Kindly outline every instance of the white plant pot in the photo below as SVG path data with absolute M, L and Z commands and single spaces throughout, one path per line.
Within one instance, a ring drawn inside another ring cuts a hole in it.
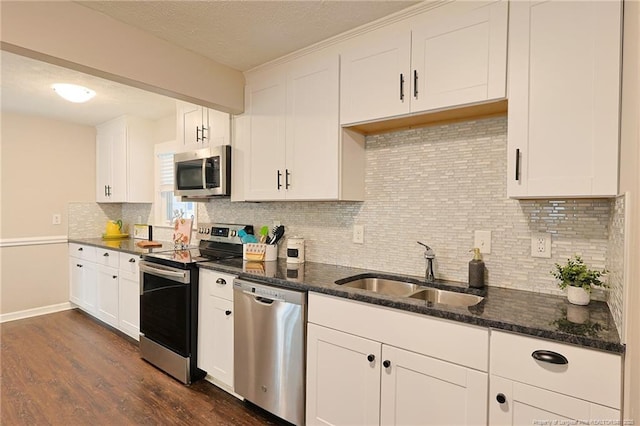
M 590 301 L 590 293 L 581 287 L 569 286 L 567 288 L 568 291 L 567 294 L 568 301 L 573 304 L 580 305 L 588 305 Z

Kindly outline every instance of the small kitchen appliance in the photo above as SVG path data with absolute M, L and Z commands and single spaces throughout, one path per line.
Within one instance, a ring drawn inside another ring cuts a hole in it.
M 221 145 L 174 155 L 174 169 L 175 175 L 174 194 L 181 197 L 183 201 L 187 200 L 194 201 L 205 201 L 209 198 L 219 196 L 230 196 L 231 164 L 231 145 Z
M 206 373 L 197 367 L 198 271 L 196 264 L 213 260 L 228 262 L 230 266 L 242 267 L 242 244 L 237 234 L 240 229 L 248 233 L 254 233 L 252 225 L 226 224 L 201 224 L 196 231 L 200 241 L 198 247 L 144 254 L 140 266 L 140 351 L 143 358 L 183 383 L 188 384 L 205 377 Z
M 305 247 L 303 238 L 294 236 L 287 239 L 287 263 L 296 264 L 300 263 L 304 263 L 305 259 Z

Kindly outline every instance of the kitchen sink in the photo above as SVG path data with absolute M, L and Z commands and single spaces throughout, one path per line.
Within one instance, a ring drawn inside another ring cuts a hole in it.
M 409 298 L 414 299 L 423 300 L 427 302 L 456 306 L 465 307 L 473 306 L 481 302 L 484 298 L 480 296 L 464 293 L 450 291 L 432 288 L 425 288 L 409 295 Z
M 336 281 L 336 284 L 346 287 L 354 288 L 364 290 L 383 295 L 406 298 L 453 306 L 466 307 L 473 306 L 481 302 L 485 298 L 476 295 L 428 287 L 418 284 L 386 278 L 368 277 L 358 278 L 354 277 Z
M 422 287 L 419 285 L 406 282 L 389 279 L 377 278 L 362 278 L 344 282 L 338 281 L 335 283 L 347 287 L 356 288 L 391 296 L 408 296 Z

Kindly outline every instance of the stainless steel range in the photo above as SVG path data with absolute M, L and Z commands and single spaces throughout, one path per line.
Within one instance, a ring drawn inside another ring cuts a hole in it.
M 185 384 L 189 384 L 204 377 L 206 373 L 197 367 L 198 263 L 214 260 L 224 260 L 242 267 L 242 243 L 237 234 L 239 230 L 244 230 L 249 234 L 254 234 L 252 225 L 226 224 L 216 224 L 203 224 L 198 227 L 197 234 L 200 241 L 198 247 L 146 254 L 140 264 L 140 349 L 142 357 L 149 362 Z

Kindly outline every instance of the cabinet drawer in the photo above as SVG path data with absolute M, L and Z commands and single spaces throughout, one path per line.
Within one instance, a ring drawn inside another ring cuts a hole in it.
M 128 272 L 136 274 L 139 272 L 138 266 L 139 264 L 140 256 L 132 254 L 120 252 L 119 255 L 119 269 L 122 271 Z
M 234 275 L 227 274 L 211 270 L 201 269 L 199 274 L 200 286 L 203 287 L 204 293 L 213 296 L 232 301 L 233 299 L 233 281 L 235 277 Z
M 100 248 L 96 248 L 96 263 L 113 268 L 119 268 L 119 252 L 104 249 Z
M 384 307 L 310 292 L 309 299 L 308 321 L 313 323 L 412 351 L 435 358 L 486 372 L 488 367 L 489 340 L 488 329 Z
M 605 405 L 617 409 L 621 409 L 622 363 L 621 356 L 550 341 L 506 333 L 491 330 L 491 349 L 490 368 L 492 375 L 496 375 L 509 379 Z M 537 351 L 549 351 L 560 355 L 567 359 L 567 364 L 557 364 L 534 359 L 533 354 Z
M 86 260 L 91 262 L 95 262 L 96 258 L 96 247 L 90 246 L 74 243 L 69 243 L 69 254 L 70 256 Z

